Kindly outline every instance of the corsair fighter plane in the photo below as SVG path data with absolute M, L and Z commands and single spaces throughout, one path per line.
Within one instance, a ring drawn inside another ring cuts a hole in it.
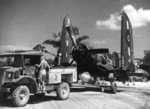
M 78 77 L 83 81 L 81 82 L 93 84 L 97 81 L 97 78 L 102 78 L 105 80 L 110 81 L 111 89 L 114 94 L 117 90 L 117 86 L 115 82 L 115 79 L 117 76 L 126 80 L 128 79 L 128 72 L 136 70 L 135 69 L 134 63 L 133 48 L 133 44 L 132 27 L 129 19 L 125 12 L 122 12 L 121 31 L 121 61 L 120 61 L 118 53 L 116 52 L 113 53 L 113 58 L 112 63 L 111 65 L 107 58 L 104 54 L 110 53 L 108 48 L 102 48 L 94 49 L 89 46 L 88 45 L 83 43 L 77 44 L 75 39 L 75 35 L 74 35 L 72 26 L 71 21 L 68 15 L 64 18 L 62 30 L 61 39 L 61 43 L 59 51 L 60 57 L 60 62 L 59 64 L 63 66 L 67 66 L 71 64 L 73 62 L 70 62 L 71 56 L 72 55 L 73 60 L 71 61 L 75 61 L 77 64 Z

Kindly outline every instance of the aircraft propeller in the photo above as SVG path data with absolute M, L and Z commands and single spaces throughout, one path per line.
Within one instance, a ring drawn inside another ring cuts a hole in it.
M 109 49 L 105 48 L 99 49 L 91 49 L 85 44 L 79 44 L 77 45 L 75 36 L 73 30 L 72 26 L 71 21 L 68 15 L 65 17 L 66 22 L 65 20 L 66 24 L 64 25 L 66 25 L 66 29 L 71 39 L 74 44 L 75 47 L 74 47 L 72 51 L 72 55 L 75 61 L 76 60 L 80 60 L 84 59 L 87 55 L 89 53 L 95 53 L 96 54 L 101 53 L 99 54 L 105 53 L 109 53 Z
M 76 38 L 74 34 L 72 26 L 71 21 L 68 15 L 65 17 L 66 22 L 65 26 L 66 24 L 66 29 L 69 35 L 75 46 L 76 47 L 77 47 Z

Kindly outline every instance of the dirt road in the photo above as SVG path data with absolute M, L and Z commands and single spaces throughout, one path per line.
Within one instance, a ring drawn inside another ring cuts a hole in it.
M 51 93 L 50 95 L 46 95 L 45 97 L 38 98 L 34 96 L 32 96 L 31 95 L 30 100 L 26 106 L 22 107 L 14 107 L 11 101 L 12 100 L 0 101 L 0 109 L 44 109 L 150 109 L 150 82 L 147 83 L 135 83 L 136 86 L 134 86 L 130 84 L 130 86 L 125 86 L 120 83 L 116 83 L 119 85 L 117 94 L 111 94 L 109 90 L 105 90 L 105 92 L 101 92 L 100 88 L 96 87 L 75 85 L 71 90 L 70 96 L 68 100 L 60 101 L 62 100 L 57 100 L 56 95 L 55 93 Z

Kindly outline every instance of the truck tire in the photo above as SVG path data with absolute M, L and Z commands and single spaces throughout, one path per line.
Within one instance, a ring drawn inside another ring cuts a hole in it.
M 20 107 L 26 105 L 30 97 L 30 92 L 27 86 L 20 86 L 16 88 L 12 93 L 12 101 L 15 106 Z
M 65 100 L 69 97 L 70 89 L 69 85 L 65 82 L 61 83 L 60 83 L 57 88 L 56 93 L 57 93 L 57 97 L 62 100 Z
M 114 94 L 116 94 L 117 90 L 117 86 L 116 82 L 112 81 L 114 82 L 111 82 L 111 86 L 110 89 L 111 87 L 111 92 Z

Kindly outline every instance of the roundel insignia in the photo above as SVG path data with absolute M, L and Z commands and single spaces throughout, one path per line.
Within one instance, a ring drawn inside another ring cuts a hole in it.
M 127 41 L 130 42 L 130 37 L 131 36 L 127 35 Z

